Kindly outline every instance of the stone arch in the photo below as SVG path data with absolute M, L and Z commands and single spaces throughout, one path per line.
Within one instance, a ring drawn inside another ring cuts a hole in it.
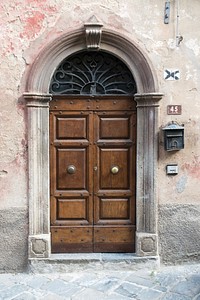
M 26 81 L 24 97 L 27 103 L 28 113 L 28 137 L 29 153 L 28 157 L 29 163 L 29 218 L 29 259 L 49 257 L 51 253 L 51 249 L 49 205 L 49 129 L 48 125 L 49 115 L 49 103 L 51 96 L 49 89 L 51 78 L 55 70 L 62 60 L 73 53 L 86 49 L 85 32 L 82 28 L 69 33 L 65 34 L 56 39 L 44 48 L 39 54 L 28 70 Z M 157 159 L 158 111 L 159 101 L 162 97 L 162 94 L 158 93 L 158 87 L 155 73 L 147 57 L 136 44 L 123 36 L 113 31 L 104 29 L 102 33 L 100 48 L 116 56 L 126 64 L 131 71 L 135 79 L 138 93 L 134 95 L 134 99 L 137 103 L 137 120 L 138 124 L 137 128 L 137 188 L 136 194 L 137 217 L 136 252 L 138 256 L 158 256 L 157 227 L 157 194 L 156 181 Z
M 75 52 L 86 49 L 85 36 L 85 31 L 80 29 L 60 36 L 54 41 L 47 45 L 38 55 L 32 65 L 27 75 L 25 92 L 33 93 L 48 93 L 50 80 L 56 68 L 63 59 Z M 104 30 L 102 34 L 101 43 L 101 50 L 105 50 L 113 54 L 126 63 L 136 79 L 137 89 L 138 87 L 138 93 L 146 93 L 155 92 L 158 90 L 156 77 L 150 63 L 139 48 L 133 42 L 113 31 L 108 30 Z

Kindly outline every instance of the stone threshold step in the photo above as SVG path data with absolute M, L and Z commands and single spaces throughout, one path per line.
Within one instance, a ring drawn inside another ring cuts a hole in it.
M 150 269 L 159 269 L 160 263 L 159 256 L 151 256 L 139 257 L 134 254 L 124 253 L 114 254 L 116 253 L 89 253 L 79 254 L 73 253 L 75 254 L 53 254 L 48 258 L 33 258 L 29 259 L 29 271 L 34 273 L 39 272 L 39 273 L 56 272 L 71 272 L 79 270 L 89 270 L 98 268 L 98 270 L 127 270 Z

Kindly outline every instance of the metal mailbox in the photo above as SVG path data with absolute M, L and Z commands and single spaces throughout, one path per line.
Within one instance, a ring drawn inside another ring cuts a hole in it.
M 163 128 L 164 136 L 164 142 L 165 150 L 168 151 L 173 151 L 180 150 L 184 148 L 184 126 L 181 126 L 174 122 L 170 123 L 166 126 Z

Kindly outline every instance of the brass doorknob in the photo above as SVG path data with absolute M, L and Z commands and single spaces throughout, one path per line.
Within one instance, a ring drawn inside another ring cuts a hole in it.
M 117 174 L 119 171 L 119 167 L 117 166 L 113 166 L 111 169 L 111 173 L 113 174 Z
M 73 165 L 69 165 L 67 168 L 67 173 L 70 174 L 74 174 L 76 171 L 76 167 Z

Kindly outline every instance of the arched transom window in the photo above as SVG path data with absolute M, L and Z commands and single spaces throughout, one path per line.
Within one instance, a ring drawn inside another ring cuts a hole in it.
M 68 94 L 93 95 L 132 94 L 132 95 L 137 92 L 136 83 L 131 72 L 126 65 L 126 64 L 116 57 L 104 51 L 82 51 L 68 57 L 62 61 L 54 73 L 50 85 L 50 93 L 55 94 Z

